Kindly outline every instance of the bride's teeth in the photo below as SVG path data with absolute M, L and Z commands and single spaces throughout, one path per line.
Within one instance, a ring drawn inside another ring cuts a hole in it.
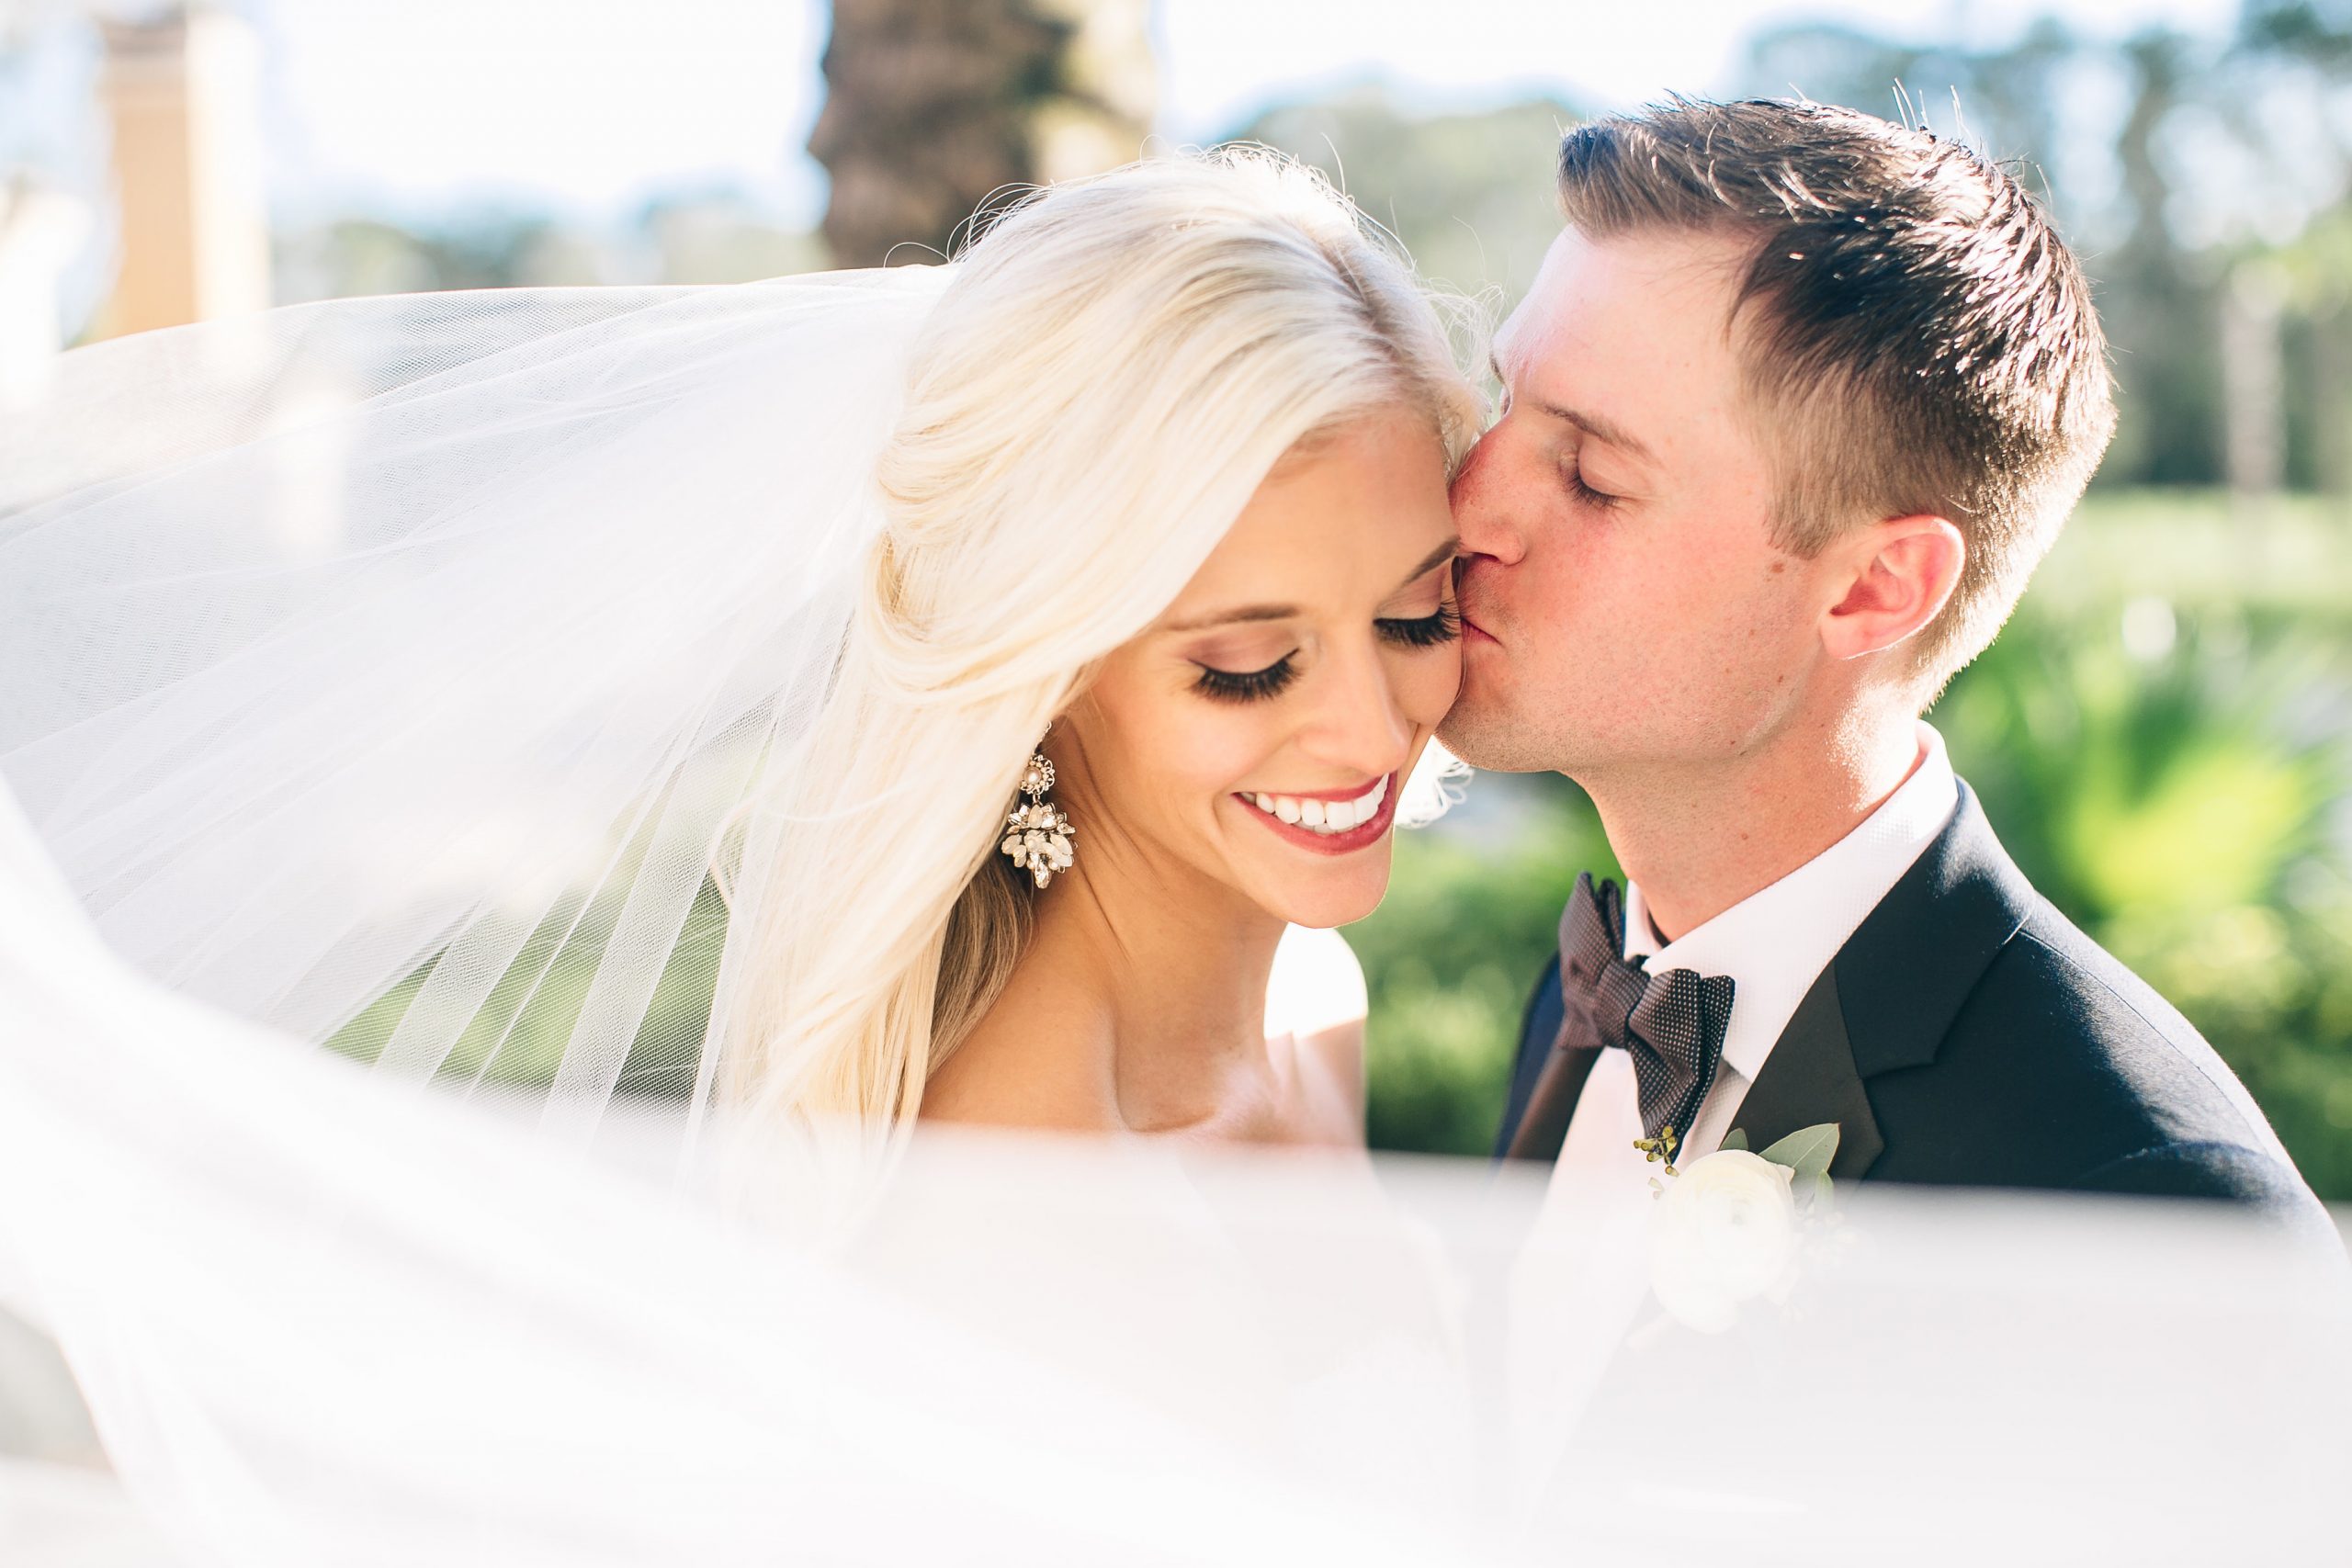
M 1294 797 L 1255 793 L 1246 797 L 1260 809 L 1286 823 L 1305 826 L 1326 836 L 1351 831 L 1362 827 L 1378 816 L 1386 797 L 1389 781 L 1385 775 L 1356 798 L 1341 800 Z

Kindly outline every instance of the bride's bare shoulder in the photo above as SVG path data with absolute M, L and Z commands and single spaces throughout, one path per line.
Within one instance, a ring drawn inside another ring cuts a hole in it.
M 1313 1097 L 1334 1108 L 1349 1128 L 1347 1142 L 1362 1136 L 1364 1097 L 1364 1023 L 1368 1010 L 1367 989 L 1360 961 L 1339 931 L 1289 927 L 1277 952 L 1267 1000 L 1267 1029 L 1270 1039 L 1287 1035 L 1293 1043 L 1302 1083 L 1323 1092 Z

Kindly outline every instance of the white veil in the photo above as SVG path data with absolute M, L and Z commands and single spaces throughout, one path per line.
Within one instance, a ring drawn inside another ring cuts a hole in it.
M 689 1112 L 705 1101 L 713 1063 L 700 1049 L 726 921 L 712 872 L 729 815 L 794 754 L 832 671 L 863 551 L 879 525 L 871 460 L 891 427 L 909 344 L 952 268 L 923 266 L 711 288 L 508 290 L 331 301 L 99 344 L 64 356 L 44 398 L 0 422 L 0 772 L 113 949 L 170 987 L 408 1077 L 523 1094 L 551 1130 L 585 1138 L 617 1094 Z
M 709 289 L 540 291 L 330 302 L 68 355 L 46 397 L 0 423 L 0 1294 L 59 1344 L 142 1537 L 122 1563 L 603 1565 L 760 1562 L 1528 1562 L 1670 1552 L 1750 1562 L 1981 1562 L 2024 1537 L 2080 1560 L 2207 1561 L 2309 1548 L 2352 1456 L 2341 1298 L 2222 1219 L 2138 1206 L 1997 1208 L 1883 1198 L 1819 1239 L 1789 1297 L 1717 1337 L 1664 1322 L 1647 1292 L 1648 1200 L 1566 1208 L 1521 1172 L 1177 1148 L 918 1138 L 884 1208 L 854 1240 L 825 1249 L 737 1226 L 687 1193 L 568 1150 L 593 1140 L 669 1172 L 709 1097 L 704 1011 L 724 963 L 713 864 L 737 807 L 794 765 L 878 516 L 867 475 L 942 268 Z M 0 1461 L 0 1562 L 43 1563 L 28 1543 L 79 1489 Z
M 0 1279 L 56 1339 L 94 1417 L 113 1476 L 0 1459 L 0 1561 L 25 1567 L 668 1568 L 673 1564 L 1539 1563 L 1634 1561 L 1665 1550 L 1694 1562 L 1973 1564 L 1994 1559 L 2203 1563 L 2339 1547 L 2352 1358 L 2340 1290 L 2226 1215 L 2143 1204 L 1862 1195 L 1798 1246 L 1780 1280 L 1725 1333 L 1698 1333 L 1661 1314 L 1645 1283 L 1656 1231 L 1647 1198 L 1561 1205 L 1525 1174 L 1143 1145 L 919 1140 L 882 1214 L 855 1247 L 825 1253 L 722 1224 L 707 1211 L 438 1096 L 417 1097 L 153 986 L 107 953 L 0 793 Z

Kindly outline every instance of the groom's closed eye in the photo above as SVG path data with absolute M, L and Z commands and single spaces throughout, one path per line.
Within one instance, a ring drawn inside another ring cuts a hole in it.
M 1585 477 L 1580 454 L 1572 448 L 1563 456 L 1561 462 L 1564 484 L 1573 498 L 1583 504 L 1603 510 L 1618 506 L 1625 499 L 1623 495 L 1596 487 Z
M 1615 421 L 1587 409 L 1574 408 L 1539 396 L 1527 404 L 1533 412 L 1569 427 L 1569 435 L 1558 461 L 1563 486 L 1577 502 L 1600 510 L 1621 505 L 1629 496 L 1613 479 L 1597 483 L 1585 459 L 1586 448 L 1597 445 L 1614 451 L 1637 468 L 1657 462 L 1649 446 Z M 1490 355 L 1488 369 L 1503 390 L 1503 413 L 1508 414 L 1517 403 L 1499 359 Z

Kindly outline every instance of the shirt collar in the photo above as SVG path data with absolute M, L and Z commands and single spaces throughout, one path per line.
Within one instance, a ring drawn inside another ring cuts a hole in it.
M 1628 885 L 1625 904 L 1625 954 L 1654 972 L 1679 968 L 1734 979 L 1734 1003 L 1724 1043 L 1724 1063 L 1752 1082 L 1804 996 L 1862 921 L 1948 824 L 1958 805 L 1957 781 L 1939 734 L 1923 720 L 1919 723 L 1920 756 L 1910 775 L 1870 817 L 1815 859 L 1678 939 L 1661 946 L 1638 885 Z

